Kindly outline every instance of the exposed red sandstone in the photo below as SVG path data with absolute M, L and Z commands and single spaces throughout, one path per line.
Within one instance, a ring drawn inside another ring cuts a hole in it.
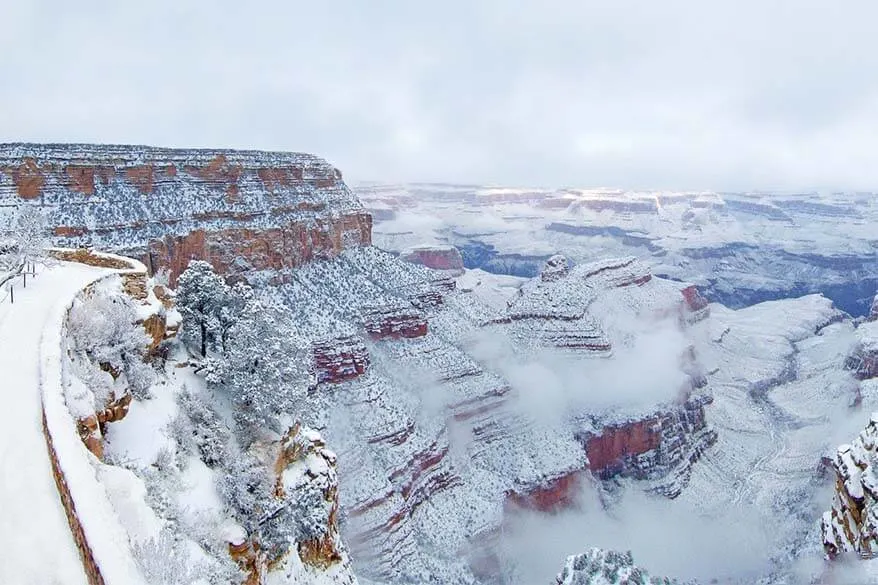
M 95 188 L 94 175 L 95 177 L 95 169 L 91 166 L 87 166 L 69 165 L 63 170 L 69 179 L 69 185 L 70 189 L 86 195 L 90 195 L 94 194 Z
M 687 308 L 692 311 L 700 311 L 708 306 L 708 302 L 700 293 L 696 287 L 694 285 L 683 288 L 681 292 L 683 296 Z
M 401 254 L 401 258 L 406 261 L 418 264 L 434 269 L 448 271 L 455 274 L 462 274 L 464 270 L 463 260 L 461 255 L 456 247 L 449 245 L 447 246 L 423 246 L 412 248 Z
M 315 259 L 330 258 L 349 247 L 371 245 L 371 217 L 343 183 L 340 172 L 321 159 L 306 154 L 236 151 L 159 149 L 139 146 L 0 144 L 0 203 L 39 198 L 49 208 L 57 244 L 66 247 L 93 246 L 142 258 L 152 270 L 169 267 L 172 284 L 191 259 L 204 259 L 216 264 L 219 271 L 229 273 L 291 269 Z
M 661 440 L 660 425 L 657 419 L 650 419 L 635 421 L 629 424 L 605 428 L 602 434 L 590 438 L 586 444 L 586 449 L 589 459 L 589 468 L 594 472 L 609 472 L 621 467 L 625 458 L 635 456 L 654 449 L 659 446 Z
M 581 472 L 574 471 L 547 481 L 539 485 L 520 490 L 511 490 L 506 492 L 506 503 L 513 506 L 543 512 L 552 512 L 564 509 L 572 505 L 576 498 L 578 490 L 581 484 Z
M 387 339 L 416 338 L 426 336 L 428 329 L 428 325 L 425 317 L 421 312 L 389 309 L 377 309 L 364 315 L 364 327 L 369 336 L 374 340 Z
M 42 173 L 34 159 L 30 157 L 25 157 L 17 167 L 0 167 L 0 172 L 4 172 L 11 175 L 17 190 L 18 196 L 24 199 L 34 199 L 39 197 L 42 193 L 42 188 L 45 180 Z
M 147 165 L 131 166 L 125 169 L 125 177 L 128 182 L 133 185 L 144 195 L 148 195 L 153 191 L 154 183 L 154 170 L 152 166 Z
M 589 468 L 594 476 L 600 479 L 607 479 L 617 476 L 632 477 L 636 479 L 662 479 L 672 468 L 683 478 L 680 482 L 673 478 L 663 480 L 665 485 L 658 487 L 659 491 L 670 497 L 676 497 L 687 480 L 690 467 L 700 456 L 704 450 L 716 441 L 716 432 L 707 426 L 704 408 L 713 401 L 711 395 L 699 394 L 690 397 L 680 404 L 665 408 L 645 418 L 607 425 L 598 433 L 584 433 L 579 436 L 589 460 Z
M 370 361 L 368 351 L 362 341 L 354 337 L 346 337 L 320 342 L 312 343 L 313 366 L 317 382 L 339 383 L 353 379 L 365 373 Z

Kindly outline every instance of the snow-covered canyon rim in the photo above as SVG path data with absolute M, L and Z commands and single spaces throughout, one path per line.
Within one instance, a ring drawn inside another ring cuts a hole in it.
M 869 218 L 840 211 L 845 197 L 690 194 L 524 193 L 507 190 L 440 189 L 417 200 L 361 204 L 329 166 L 310 176 L 302 155 L 138 149 L 129 158 L 95 154 L 102 146 L 14 146 L 17 163 L 0 170 L 0 192 L 19 209 L 46 209 L 57 240 L 101 244 L 142 257 L 158 278 L 130 288 L 116 282 L 88 290 L 73 304 L 68 325 L 66 406 L 89 458 L 148 581 L 187 582 L 354 583 L 354 572 L 369 583 L 534 583 L 607 573 L 617 580 L 649 572 L 702 581 L 785 583 L 819 575 L 824 549 L 819 519 L 831 498 L 832 478 L 822 463 L 875 406 L 873 322 L 851 319 L 825 296 L 771 288 L 782 268 L 762 258 L 781 258 L 788 274 L 815 279 L 868 269 L 869 238 L 833 241 L 826 255 L 805 253 L 799 238 L 805 217 L 820 235 Z M 861 478 L 841 455 L 834 466 L 846 489 L 832 504 L 835 547 L 857 549 L 845 529 L 863 517 Z M 751 279 L 728 292 L 798 296 L 737 308 L 709 302 L 698 290 L 719 291 L 732 273 Z M 522 263 L 538 267 L 530 279 L 471 268 L 474 256 L 490 269 Z M 374 247 L 370 209 L 387 204 L 375 229 Z M 778 245 L 775 233 L 794 238 Z

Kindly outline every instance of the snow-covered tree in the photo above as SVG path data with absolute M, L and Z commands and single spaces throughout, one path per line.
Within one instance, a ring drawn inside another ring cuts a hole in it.
M 6 276 L 0 275 L 0 286 L 24 272 L 30 264 L 47 264 L 49 260 L 46 252 L 50 245 L 50 236 L 47 221 L 43 210 L 35 205 L 21 204 L 16 209 L 8 226 L 0 232 L 0 247 L 2 251 L 1 263 Z
M 295 418 L 302 413 L 308 387 L 309 375 L 305 360 L 305 349 L 291 330 L 285 308 L 271 300 L 261 300 L 250 294 L 244 302 L 235 321 L 228 330 L 223 353 L 209 360 L 207 382 L 226 391 L 238 407 L 237 416 L 246 426 L 274 428 L 280 415 L 285 414 Z
M 137 314 L 133 301 L 123 294 L 110 294 L 98 291 L 75 304 L 71 309 L 68 321 L 68 332 L 75 352 L 80 352 L 93 367 L 95 375 L 83 382 L 97 383 L 107 377 L 98 375 L 99 370 L 111 373 L 117 380 L 123 377 L 128 391 L 137 398 L 148 397 L 150 387 L 155 379 L 155 371 L 143 360 L 151 338 L 137 322 Z M 111 388 L 93 388 L 97 400 L 105 400 Z M 97 409 L 104 404 L 96 404 Z
M 177 281 L 176 304 L 184 320 L 179 336 L 191 348 L 197 350 L 200 356 L 207 357 L 208 350 L 221 350 L 228 337 L 229 330 L 236 320 L 239 311 L 249 291 L 248 287 L 241 285 L 231 288 L 214 270 L 210 263 L 193 259 Z

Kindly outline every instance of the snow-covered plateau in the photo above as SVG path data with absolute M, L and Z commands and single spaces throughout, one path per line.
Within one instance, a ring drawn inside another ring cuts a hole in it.
M 0 358 L 15 383 L 3 385 L 4 401 L 14 413 L 3 440 L 4 510 L 3 583 L 404 585 L 425 583 L 600 585 L 694 583 L 785 585 L 873 582 L 878 544 L 878 486 L 874 470 L 878 429 L 878 311 L 874 310 L 878 208 L 867 194 L 797 195 L 524 190 L 437 185 L 365 186 L 356 197 L 330 165 L 312 155 L 114 146 L 0 144 L 0 220 L 11 220 L 0 241 Z M 86 246 L 136 257 L 139 261 L 81 249 Z M 53 542 L 53 564 L 38 554 Z M 45 252 L 50 241 L 73 249 Z

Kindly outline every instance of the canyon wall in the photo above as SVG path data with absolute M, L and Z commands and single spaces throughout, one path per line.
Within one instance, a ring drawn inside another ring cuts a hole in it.
M 831 510 L 824 513 L 822 521 L 823 546 L 827 555 L 832 558 L 845 553 L 854 553 L 864 558 L 872 558 L 878 554 L 878 479 L 874 465 L 875 457 L 878 450 L 878 413 L 874 413 L 866 428 L 851 443 L 840 446 L 831 462 L 836 481 Z
M 48 208 L 57 246 L 71 247 L 91 246 L 140 258 L 153 271 L 167 267 L 173 281 L 192 258 L 207 260 L 224 274 L 247 274 L 265 270 L 284 271 L 315 259 L 335 257 L 342 249 L 370 244 L 372 219 L 345 185 L 340 172 L 325 161 L 309 154 L 221 150 L 167 149 L 138 146 L 4 144 L 0 146 L 0 206 L 28 202 Z

